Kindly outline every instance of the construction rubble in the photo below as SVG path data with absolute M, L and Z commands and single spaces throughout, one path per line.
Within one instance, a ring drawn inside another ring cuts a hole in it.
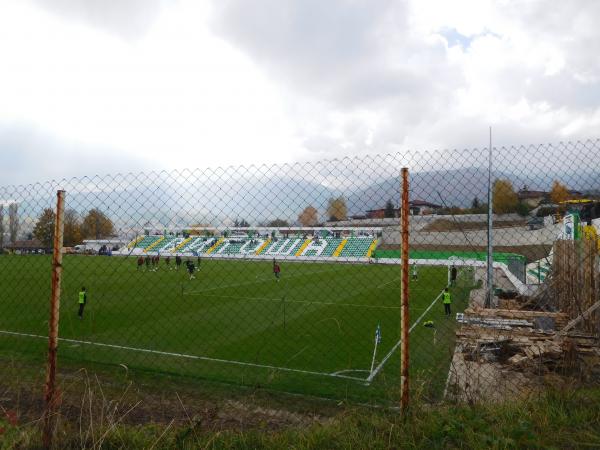
M 461 401 L 502 400 L 518 395 L 529 394 L 537 391 L 549 382 L 590 382 L 600 380 L 600 340 L 597 335 L 586 334 L 576 330 L 576 326 L 583 318 L 566 330 L 572 322 L 565 313 L 510 309 L 486 309 L 478 307 L 472 307 L 457 315 L 457 322 L 461 325 L 456 332 L 456 346 L 446 386 L 446 397 Z
M 502 401 L 519 396 L 538 393 L 550 384 L 557 386 L 595 384 L 600 383 L 600 257 L 596 240 L 558 240 L 554 242 L 552 269 L 543 283 L 530 295 L 494 296 L 493 303 L 497 308 L 483 308 L 481 299 L 485 297 L 485 288 L 471 290 L 470 307 L 457 315 L 456 343 L 445 389 L 445 398 L 470 402 L 495 400 Z

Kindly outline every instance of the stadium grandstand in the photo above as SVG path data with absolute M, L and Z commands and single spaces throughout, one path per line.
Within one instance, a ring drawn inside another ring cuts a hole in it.
M 267 257 L 311 259 L 369 259 L 378 246 L 381 233 L 379 228 L 352 229 L 334 228 L 268 228 L 232 228 L 212 233 L 203 233 L 203 229 L 193 229 L 166 231 L 161 234 L 149 234 L 149 229 L 129 243 L 120 253 L 131 255 L 159 255 L 204 256 L 230 258 Z

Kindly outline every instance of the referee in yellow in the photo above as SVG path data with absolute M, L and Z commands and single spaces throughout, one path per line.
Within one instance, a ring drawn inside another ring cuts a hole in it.
M 83 315 L 84 309 L 87 299 L 87 295 L 86 288 L 82 287 L 80 293 L 79 291 L 78 298 L 79 308 L 78 315 L 80 320 L 83 319 Z
M 446 317 L 451 315 L 451 302 L 452 302 L 451 298 L 451 294 L 449 291 L 448 287 L 446 287 L 442 295 L 445 313 Z

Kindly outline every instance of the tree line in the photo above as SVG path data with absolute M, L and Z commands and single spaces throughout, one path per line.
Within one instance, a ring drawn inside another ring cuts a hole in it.
M 531 206 L 523 202 L 518 198 L 518 194 L 514 189 L 511 182 L 505 179 L 499 179 L 494 182 L 493 189 L 493 212 L 498 214 L 507 213 L 517 213 L 524 216 L 530 212 Z M 551 202 L 557 205 L 572 198 L 571 194 L 566 185 L 555 179 L 548 195 Z
M 11 244 L 15 243 L 17 239 L 20 225 L 19 221 L 18 210 L 18 203 L 10 203 L 8 206 L 8 237 Z M 0 204 L 0 249 L 4 247 L 4 242 L 6 231 L 4 223 L 4 204 Z
M 114 235 L 114 224 L 99 208 L 93 208 L 82 218 L 74 209 L 66 209 L 64 216 L 64 246 L 69 247 L 79 244 L 85 239 L 103 239 Z M 498 214 L 515 213 L 525 216 L 530 212 L 531 206 L 519 200 L 518 194 L 509 180 L 505 179 L 496 179 L 492 187 L 493 201 L 493 212 Z M 33 235 L 46 247 L 52 247 L 54 235 L 55 213 L 51 208 L 46 208 L 39 216 L 33 230 Z M 326 219 L 334 222 L 348 219 L 348 209 L 344 197 L 340 196 L 335 198 L 329 198 L 326 210 Z M 470 209 L 453 206 L 441 209 L 437 214 L 462 214 L 475 213 L 482 214 L 487 212 L 487 204 L 482 202 L 477 197 L 473 199 Z M 313 227 L 320 224 L 319 211 L 313 205 L 307 205 L 298 216 L 298 222 L 304 227 Z M 18 205 L 14 203 L 8 205 L 8 236 L 12 244 L 16 241 L 19 229 Z M 572 197 L 567 187 L 555 179 L 548 197 L 552 202 L 559 205 Z M 4 205 L 0 204 L 0 248 L 3 247 L 6 234 L 4 215 Z M 290 226 L 289 222 L 284 219 L 278 218 L 273 220 L 260 223 L 259 226 L 282 227 Z M 390 199 L 385 203 L 384 217 L 395 217 L 395 207 Z M 244 219 L 236 219 L 234 226 L 239 227 L 247 227 L 252 226 Z
M 113 223 L 101 210 L 94 208 L 89 211 L 83 218 L 73 209 L 66 209 L 64 215 L 64 227 L 63 246 L 70 247 L 80 244 L 85 239 L 104 239 L 114 235 L 114 227 Z M 33 236 L 41 242 L 46 247 L 52 247 L 54 238 L 54 230 L 56 219 L 56 215 L 52 208 L 45 208 L 38 218 L 33 230 Z
M 341 196 L 336 198 L 329 198 L 326 210 L 326 218 L 330 221 L 335 221 L 346 220 L 348 211 L 345 199 Z M 314 206 L 309 205 L 301 211 L 297 219 L 301 226 L 306 227 L 312 227 L 316 226 L 320 223 L 319 212 Z M 289 227 L 293 225 L 288 220 L 280 218 L 261 222 L 258 223 L 258 226 L 265 227 Z M 250 223 L 244 219 L 236 219 L 233 225 L 236 227 L 251 227 Z
M 533 206 L 521 200 L 511 181 L 506 179 L 496 179 L 492 186 L 492 209 L 494 214 L 502 214 L 515 213 L 523 216 L 527 216 L 533 208 Z M 470 208 L 463 208 L 456 206 L 451 206 L 438 211 L 438 214 L 485 214 L 488 210 L 488 204 L 483 202 L 476 196 L 472 202 Z M 573 197 L 566 185 L 555 179 L 548 195 L 549 200 L 554 204 L 559 205 L 563 202 Z M 559 210 L 564 208 L 559 206 Z

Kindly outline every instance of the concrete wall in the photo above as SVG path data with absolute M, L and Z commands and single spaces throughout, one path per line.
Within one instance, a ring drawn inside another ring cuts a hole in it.
M 487 222 L 487 214 L 466 214 L 464 215 L 437 215 L 415 216 L 410 216 L 410 228 L 416 230 L 420 230 L 428 224 L 436 220 L 449 220 L 459 222 Z M 383 218 L 381 219 L 370 219 L 348 220 L 336 222 L 326 222 L 323 226 L 340 227 L 382 227 L 399 225 L 400 218 Z M 523 217 L 512 213 L 510 214 L 493 214 L 493 221 L 506 221 L 523 220 Z
M 530 230 L 526 227 L 502 228 L 494 229 L 493 240 L 494 245 L 507 246 L 539 245 L 543 244 L 550 245 L 556 240 L 562 229 L 562 224 L 556 224 L 537 230 Z M 473 230 L 462 232 L 423 232 L 416 230 L 410 230 L 410 244 L 415 245 L 446 245 L 469 246 L 483 246 L 487 245 L 487 230 Z M 400 232 L 398 228 L 394 227 L 387 227 L 383 229 L 382 242 L 389 245 L 400 245 L 401 241 Z

